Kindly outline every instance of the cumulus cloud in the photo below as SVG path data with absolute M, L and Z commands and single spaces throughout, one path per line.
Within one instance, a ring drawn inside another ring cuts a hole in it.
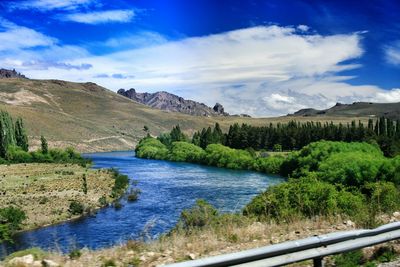
M 273 25 L 243 29 L 207 36 L 187 38 L 176 41 L 163 40 L 158 44 L 139 46 L 127 44 L 124 51 L 97 56 L 81 51 L 79 56 L 67 55 L 61 60 L 53 61 L 79 66 L 90 64 L 92 68 L 82 69 L 62 69 L 50 68 L 45 71 L 26 67 L 18 70 L 34 78 L 54 78 L 75 81 L 93 81 L 112 89 L 136 87 L 143 91 L 164 90 L 211 105 L 217 102 L 223 103 L 229 113 L 245 113 L 256 116 L 273 116 L 291 113 L 301 108 L 311 107 L 320 109 L 330 107 L 337 102 L 350 103 L 356 101 L 368 101 L 391 102 L 398 99 L 399 89 L 387 91 L 372 85 L 352 85 L 347 82 L 351 77 L 341 75 L 341 71 L 359 68 L 358 64 L 350 63 L 363 55 L 362 42 L 362 33 L 355 33 L 328 35 L 321 35 L 303 27 L 284 27 Z M 0 54 L 0 62 L 19 63 L 22 67 L 21 57 Z M 21 53 L 28 53 L 28 58 L 43 57 L 41 53 L 37 53 L 21 49 Z M 44 50 L 50 51 L 63 47 L 55 42 Z M 118 47 L 118 40 L 109 41 L 109 44 Z
M 66 14 L 58 17 L 63 20 L 67 21 L 71 21 L 79 23 L 90 24 L 98 24 L 114 22 L 115 23 L 124 23 L 128 22 L 132 20 L 135 14 L 134 10 L 107 10 L 105 11 L 99 11 L 83 13 L 76 13 Z
M 400 41 L 398 41 L 391 45 L 389 45 L 384 47 L 386 61 L 391 64 L 396 65 L 400 65 Z

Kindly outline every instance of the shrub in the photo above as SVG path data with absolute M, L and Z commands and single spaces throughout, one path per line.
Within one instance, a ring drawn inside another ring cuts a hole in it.
M 281 167 L 283 163 L 285 160 L 285 158 L 280 156 L 270 156 L 272 157 L 262 158 L 258 158 L 255 163 L 255 169 L 260 172 L 272 174 L 279 174 L 281 171 Z
M 328 158 L 320 163 L 318 170 L 319 176 L 322 180 L 332 183 L 338 183 L 346 185 L 359 187 L 365 183 L 375 181 L 379 179 L 378 175 L 382 165 L 386 159 L 382 156 L 377 158 L 375 154 L 368 154 L 360 152 L 346 152 L 344 153 L 337 153 L 332 155 Z
M 205 160 L 206 164 L 219 167 L 224 167 L 232 169 L 253 169 L 253 164 L 254 159 L 249 152 L 244 150 L 234 149 L 224 146 L 220 144 L 211 144 L 206 147 L 206 156 Z
M 174 161 L 196 162 L 200 162 L 204 159 L 205 153 L 203 149 L 193 144 L 182 141 L 178 141 L 180 142 L 173 142 L 169 153 L 168 159 Z
M 5 241 L 13 242 L 12 241 L 12 235 L 18 230 L 19 230 L 21 225 L 23 221 L 27 218 L 25 212 L 18 208 L 10 206 L 11 207 L 1 208 L 0 211 L 0 242 Z
M 132 202 L 137 200 L 141 192 L 139 188 L 138 190 L 137 188 L 135 189 L 131 189 L 130 193 L 128 194 L 127 199 L 130 202 Z
M 125 191 L 129 184 L 129 179 L 127 175 L 120 174 L 116 169 L 113 168 L 108 170 L 112 173 L 114 180 L 114 185 L 112 189 L 111 197 L 114 198 L 120 197 Z
M 82 254 L 80 250 L 78 249 L 74 249 L 70 251 L 69 256 L 71 259 L 76 259 L 80 258 Z
M 178 227 L 187 230 L 194 228 L 199 228 L 211 224 L 211 222 L 217 218 L 218 214 L 217 210 L 211 205 L 204 200 L 198 199 L 193 207 L 182 211 L 179 220 L 177 224 Z
M 363 194 L 346 191 L 345 188 L 338 188 L 331 184 L 320 181 L 311 175 L 310 177 L 298 179 L 292 179 L 285 183 L 269 187 L 265 192 L 255 197 L 245 208 L 243 212 L 246 215 L 252 215 L 261 218 L 272 218 L 278 221 L 291 221 L 296 218 L 311 217 L 318 215 L 329 215 L 342 214 L 350 216 L 359 213 L 365 214 L 365 207 Z
M 141 158 L 156 159 L 167 159 L 168 155 L 168 150 L 166 146 L 158 140 L 154 138 L 150 137 L 149 137 L 142 139 L 137 146 L 135 152 L 136 150 L 136 155 Z
M 73 200 L 70 204 L 69 208 L 69 212 L 74 215 L 78 215 L 83 214 L 84 210 L 84 205 L 78 201 Z
M 28 152 L 24 151 L 22 148 L 15 146 L 10 146 L 7 151 L 6 156 L 6 160 L 7 160 L 12 163 L 16 163 L 25 162 L 27 163 L 32 161 L 32 155 Z

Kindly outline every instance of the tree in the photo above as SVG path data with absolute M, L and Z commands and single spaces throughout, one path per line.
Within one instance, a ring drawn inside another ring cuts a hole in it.
M 43 154 L 47 154 L 48 152 L 48 144 L 46 139 L 42 134 L 41 139 L 41 146 L 42 152 Z
M 21 118 L 18 118 L 15 124 L 15 134 L 16 144 L 25 151 L 27 152 L 29 150 L 28 139 L 24 126 L 23 122 Z
M 186 137 L 181 130 L 179 125 L 176 125 L 171 131 L 170 136 L 171 138 L 171 142 L 180 141 L 186 141 L 187 139 Z

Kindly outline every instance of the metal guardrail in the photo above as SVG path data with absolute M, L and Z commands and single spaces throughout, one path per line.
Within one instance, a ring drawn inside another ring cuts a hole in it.
M 369 230 L 355 230 L 338 232 L 291 241 L 249 250 L 190 261 L 167 265 L 169 267 L 206 267 L 229 266 L 263 267 L 272 266 L 280 266 L 312 259 L 315 267 L 323 266 L 323 258 L 327 256 L 346 252 L 398 239 L 400 238 L 400 222 L 396 222 L 381 226 L 375 229 Z

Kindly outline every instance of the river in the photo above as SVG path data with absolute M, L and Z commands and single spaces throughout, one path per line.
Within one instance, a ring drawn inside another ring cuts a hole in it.
M 109 207 L 99 210 L 95 216 L 87 217 L 18 234 L 15 239 L 15 244 L 4 246 L 0 254 L 7 254 L 13 251 L 37 246 L 48 250 L 60 250 L 64 252 L 68 251 L 72 248 L 80 248 L 85 247 L 96 249 L 122 243 L 129 239 L 146 238 L 155 238 L 159 235 L 171 229 L 176 223 L 182 210 L 190 207 L 200 198 L 207 200 L 221 212 L 238 212 L 257 194 L 269 186 L 283 181 L 283 178 L 249 171 L 238 171 L 185 163 L 140 159 L 134 157 L 134 152 L 110 152 L 102 153 L 84 154 L 93 160 L 93 168 L 115 168 L 138 182 L 137 186 L 142 192 L 137 202 L 128 202 L 124 199 L 120 200 L 123 206 L 119 211 Z

